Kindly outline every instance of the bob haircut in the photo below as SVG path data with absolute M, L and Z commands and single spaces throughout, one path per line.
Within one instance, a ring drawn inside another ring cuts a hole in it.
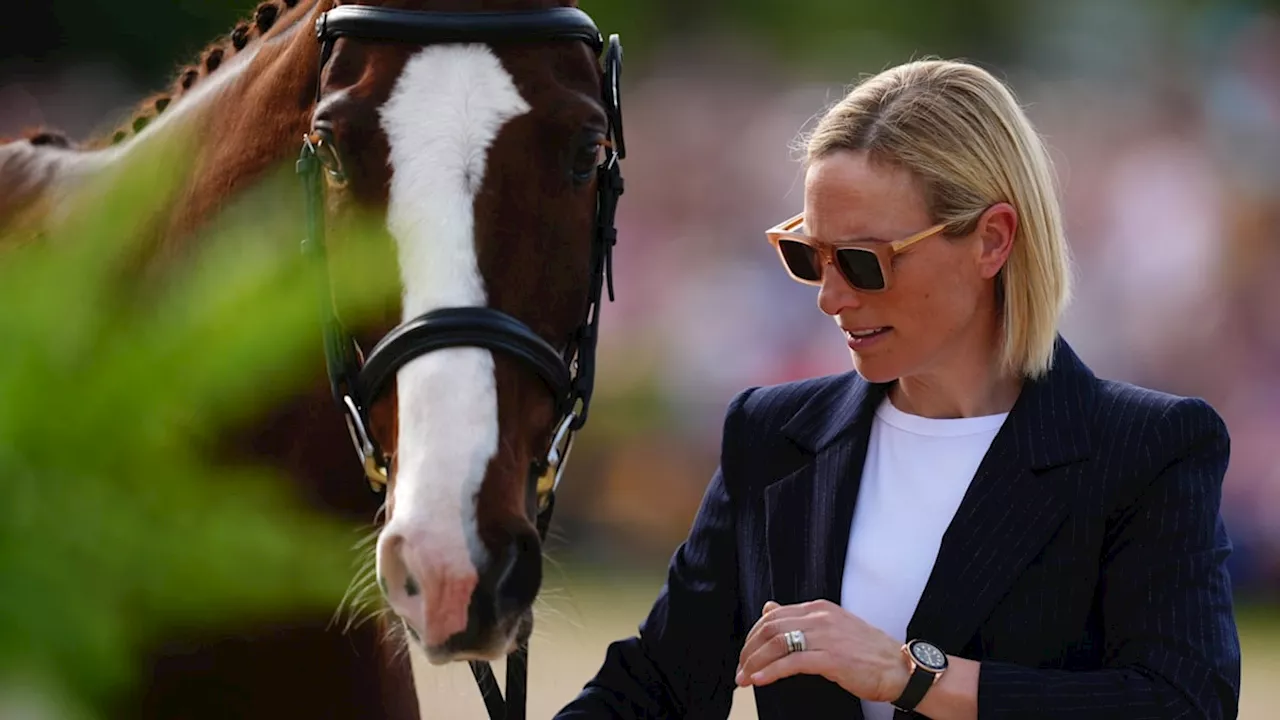
M 1051 366 L 1059 319 L 1071 296 L 1070 262 L 1052 164 L 1045 145 L 1009 89 L 986 70 L 964 62 L 929 59 L 902 64 L 863 80 L 823 115 L 802 145 L 806 165 L 837 151 L 866 151 L 871 160 L 905 168 L 921 183 L 932 222 L 946 224 L 945 233 L 954 236 L 972 232 L 983 212 L 994 203 L 1007 202 L 1016 209 L 1018 220 L 1011 254 L 996 279 L 1003 333 L 1000 358 L 1003 369 L 1031 378 L 1043 376 Z

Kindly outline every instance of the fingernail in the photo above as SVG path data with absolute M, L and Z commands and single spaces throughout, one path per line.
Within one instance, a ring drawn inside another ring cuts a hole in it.
M 739 686 L 743 686 L 743 680 L 744 676 L 740 669 L 735 676 L 735 684 Z

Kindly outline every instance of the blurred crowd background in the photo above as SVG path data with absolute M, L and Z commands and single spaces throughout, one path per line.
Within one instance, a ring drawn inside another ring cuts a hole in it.
M 1237 549 L 1231 567 L 1241 595 L 1275 597 L 1280 588 L 1280 236 L 1280 13 L 1250 3 L 1086 0 L 1024 0 L 992 3 L 902 3 L 889 12 L 869 3 L 744 3 L 756 13 L 770 4 L 778 16 L 748 36 L 713 12 L 695 13 L 702 25 L 673 13 L 671 31 L 631 44 L 643 58 L 628 66 L 625 102 L 630 152 L 616 263 L 618 302 L 606 309 L 597 423 L 611 425 L 608 438 L 587 430 L 569 475 L 566 509 L 597 542 L 575 544 L 617 553 L 616 542 L 665 554 L 682 535 L 715 462 L 724 405 L 741 388 L 849 369 L 848 354 L 837 327 L 817 310 L 814 290 L 789 281 L 763 237 L 763 230 L 801 208 L 803 180 L 794 141 L 854 81 L 891 64 L 926 54 L 969 58 L 1008 79 L 1050 145 L 1058 167 L 1076 270 L 1076 296 L 1064 321 L 1064 335 L 1098 374 L 1209 400 L 1225 418 L 1234 440 L 1223 509 Z
M 1078 284 L 1063 334 L 1098 374 L 1209 400 L 1224 417 L 1234 441 L 1222 508 L 1236 549 L 1230 565 L 1240 601 L 1265 606 L 1280 601 L 1280 58 L 1280 3 L 1257 0 L 919 0 L 891 3 L 863 0 L 582 0 L 606 33 L 620 32 L 627 52 L 622 94 L 629 153 L 614 267 L 617 302 L 605 307 L 594 418 L 580 438 L 564 482 L 550 554 L 566 564 L 657 578 L 688 527 L 717 460 L 723 410 L 734 394 L 747 387 L 848 370 L 849 356 L 837 328 L 816 307 L 814 291 L 787 279 L 762 231 L 801 207 L 802 179 L 795 139 L 856 80 L 900 61 L 927 56 L 967 58 L 1008 80 L 1049 143 L 1058 166 Z M 110 131 L 147 92 L 166 85 L 173 69 L 252 7 L 243 2 L 55 0 L 23 4 L 25 19 L 0 21 L 0 137 L 43 123 L 79 136 Z

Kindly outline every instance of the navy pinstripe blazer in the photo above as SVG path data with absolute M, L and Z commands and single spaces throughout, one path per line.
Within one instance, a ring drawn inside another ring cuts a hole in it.
M 981 720 L 1041 718 L 1236 718 L 1240 677 L 1240 654 L 1225 560 L 1231 548 L 1218 508 L 1230 444 L 1224 423 L 1208 404 L 1097 378 L 1060 338 L 1053 368 L 1044 379 L 1027 384 L 982 462 L 940 546 L 939 554 L 908 629 L 909 636 L 927 639 L 951 654 L 981 661 L 978 705 Z M 691 531 L 670 562 L 668 579 L 637 636 L 611 644 L 598 674 L 556 718 L 726 718 L 731 705 L 737 656 L 766 599 L 788 604 L 823 598 L 839 603 L 847 542 L 874 410 L 889 386 L 871 385 L 852 373 L 742 392 L 726 412 L 721 461 Z M 821 676 L 797 676 L 754 690 L 760 718 L 862 718 L 859 701 Z

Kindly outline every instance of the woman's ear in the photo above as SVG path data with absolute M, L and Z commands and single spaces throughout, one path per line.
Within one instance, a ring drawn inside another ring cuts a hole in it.
M 999 202 L 988 208 L 979 219 L 975 232 L 979 240 L 979 250 L 978 265 L 983 279 L 994 278 L 1006 263 L 1016 238 L 1018 223 L 1017 210 L 1008 202 Z

